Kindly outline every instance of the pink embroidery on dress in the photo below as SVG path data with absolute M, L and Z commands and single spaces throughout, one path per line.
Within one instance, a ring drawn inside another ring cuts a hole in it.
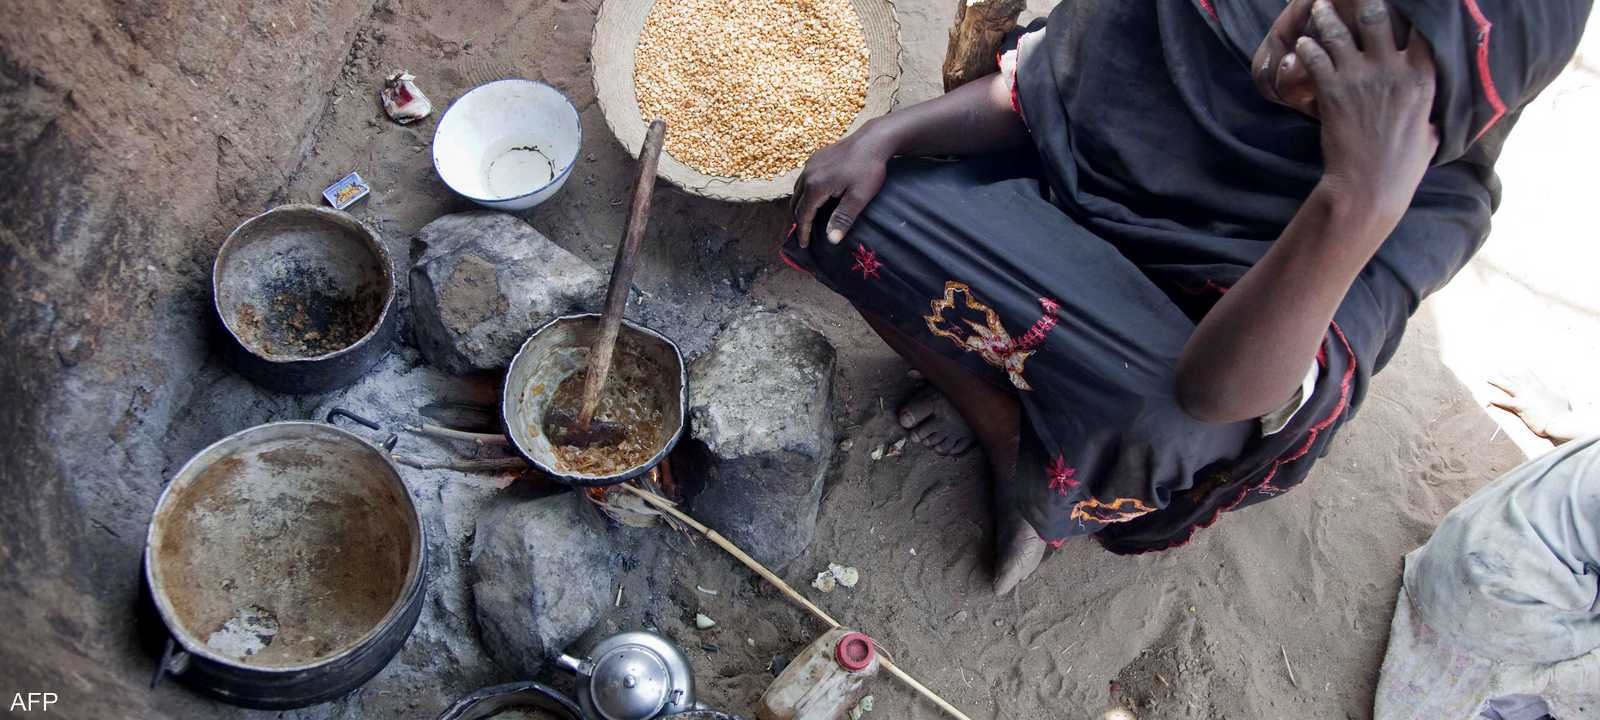
M 878 278 L 882 263 L 877 259 L 874 251 L 861 244 L 856 247 L 853 254 L 855 262 L 851 269 L 861 273 L 864 280 Z
M 1058 455 L 1047 468 L 1049 479 L 1049 488 L 1056 491 L 1062 496 L 1068 495 L 1069 489 L 1076 487 L 1079 483 L 1075 476 L 1076 470 L 1065 463 L 1064 456 Z
M 1045 314 L 1015 343 L 1018 350 L 1032 350 L 1042 343 L 1049 331 L 1057 325 L 1057 312 L 1060 306 L 1057 302 L 1048 298 L 1038 298 Z

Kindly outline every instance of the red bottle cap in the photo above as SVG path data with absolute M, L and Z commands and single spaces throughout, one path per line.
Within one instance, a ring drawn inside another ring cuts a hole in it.
M 871 663 L 875 657 L 876 651 L 873 643 L 868 636 L 860 632 L 849 632 L 838 641 L 835 651 L 835 658 L 839 665 L 849 672 L 856 672 L 866 669 Z

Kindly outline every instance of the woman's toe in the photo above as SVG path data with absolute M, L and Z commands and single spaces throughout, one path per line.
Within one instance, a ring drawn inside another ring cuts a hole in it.
M 917 391 L 903 403 L 898 412 L 898 421 L 902 427 L 909 430 L 917 427 L 934 415 L 939 408 L 943 400 L 943 396 L 937 389 L 930 385 L 926 385 Z
M 969 436 L 949 437 L 944 444 L 944 449 L 943 454 L 954 456 L 961 455 L 973 446 L 973 439 Z
M 901 426 L 908 430 L 911 439 L 941 455 L 960 455 L 972 446 L 972 433 L 954 407 L 935 387 L 929 385 L 920 389 L 902 405 L 896 417 Z

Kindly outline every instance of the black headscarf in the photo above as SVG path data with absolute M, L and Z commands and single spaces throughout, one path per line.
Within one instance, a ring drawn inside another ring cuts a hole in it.
M 1440 164 L 1463 158 L 1491 167 L 1519 110 L 1555 79 L 1573 55 L 1592 6 L 1592 0 L 1388 0 L 1394 11 L 1406 17 L 1431 44 L 1438 74 L 1434 119 L 1442 137 L 1435 161 Z M 1222 31 L 1231 46 L 1248 61 L 1283 6 L 1282 0 L 1194 0 Z

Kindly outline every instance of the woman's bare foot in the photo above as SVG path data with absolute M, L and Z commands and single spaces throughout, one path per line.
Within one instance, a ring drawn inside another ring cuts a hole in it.
M 957 409 L 934 385 L 926 385 L 913 394 L 898 410 L 898 420 L 901 426 L 910 431 L 910 438 L 941 455 L 952 456 L 960 455 L 971 448 L 974 442 L 974 436 Z
M 997 596 L 1004 596 L 1039 567 L 1048 545 L 1024 518 L 1013 511 L 1004 514 L 997 544 L 997 558 L 993 589 Z
M 965 370 L 959 363 L 927 350 L 872 313 L 862 311 L 863 318 L 897 352 L 928 378 L 931 385 L 918 391 L 897 411 L 899 423 L 919 442 L 944 454 L 959 454 L 975 443 L 982 446 L 991 474 L 997 520 L 997 558 L 994 588 L 998 594 L 1008 592 L 1038 567 L 1047 547 L 1031 526 L 1015 509 L 1018 459 L 1021 448 L 1021 406 L 1014 388 L 987 382 Z M 964 418 L 980 419 L 981 425 L 969 425 Z M 1034 461 L 1026 467 L 1042 468 L 1044 464 Z

